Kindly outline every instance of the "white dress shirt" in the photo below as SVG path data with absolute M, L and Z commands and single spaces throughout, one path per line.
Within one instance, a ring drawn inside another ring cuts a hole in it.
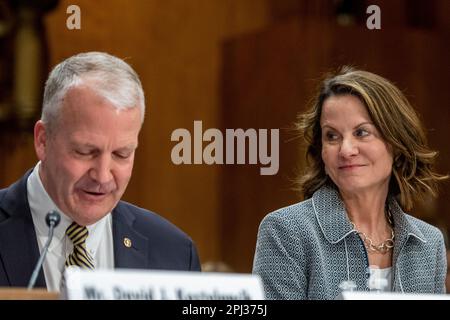
M 53 239 L 49 247 L 47 255 L 43 264 L 43 268 L 48 291 L 54 291 L 58 292 L 60 288 L 61 279 L 65 266 L 66 259 L 73 249 L 73 245 L 71 241 L 65 234 L 66 229 L 73 221 L 57 207 L 48 194 L 43 185 L 39 175 L 40 165 L 39 161 L 27 179 L 27 190 L 28 200 L 35 229 L 40 253 L 48 238 L 48 228 L 45 221 L 45 217 L 48 212 L 56 209 L 61 214 L 61 220 L 59 224 L 55 229 Z M 89 235 L 86 241 L 86 246 L 94 260 L 95 269 L 114 269 L 113 239 L 112 232 L 112 219 L 109 212 L 105 217 L 93 224 L 88 226 Z

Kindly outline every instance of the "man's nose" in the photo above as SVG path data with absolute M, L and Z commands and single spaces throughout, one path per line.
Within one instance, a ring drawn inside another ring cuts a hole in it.
M 90 177 L 94 180 L 100 184 L 104 184 L 109 182 L 111 181 L 113 177 L 112 172 L 112 165 L 111 158 L 105 155 L 103 155 L 96 158 L 93 166 L 90 171 Z

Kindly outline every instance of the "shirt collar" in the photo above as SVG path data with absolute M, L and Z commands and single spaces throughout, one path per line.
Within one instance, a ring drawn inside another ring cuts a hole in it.
M 65 235 L 65 231 L 72 221 L 69 217 L 60 210 L 49 196 L 42 183 L 39 173 L 41 162 L 39 161 L 28 178 L 27 185 L 28 199 L 36 231 L 38 236 L 48 236 L 48 227 L 45 221 L 46 214 L 55 209 L 61 216 L 61 220 L 58 226 L 54 230 L 54 237 L 60 240 L 62 240 Z

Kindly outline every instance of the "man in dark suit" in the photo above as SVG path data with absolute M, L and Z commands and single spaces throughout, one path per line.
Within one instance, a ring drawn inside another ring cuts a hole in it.
M 61 213 L 61 221 L 57 228 L 46 259 L 37 280 L 37 286 L 44 287 L 51 291 L 59 291 L 64 267 L 74 265 L 82 268 L 99 269 L 126 268 L 180 270 L 201 270 L 195 246 L 189 237 L 165 219 L 153 213 L 120 200 L 131 176 L 139 132 L 143 122 L 145 110 L 145 98 L 140 81 L 134 70 L 122 60 L 104 53 L 92 52 L 73 56 L 56 66 L 50 74 L 45 87 L 42 116 L 34 128 L 35 151 L 40 161 L 18 181 L 9 187 L 0 191 L 0 286 L 26 286 L 48 236 L 48 229 L 45 223 L 45 216 L 51 209 Z

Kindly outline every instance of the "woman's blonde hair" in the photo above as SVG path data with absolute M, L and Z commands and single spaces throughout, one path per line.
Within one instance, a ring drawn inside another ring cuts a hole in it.
M 350 94 L 359 98 L 366 107 L 374 124 L 380 132 L 386 143 L 391 146 L 394 157 L 389 193 L 396 197 L 404 210 L 411 210 L 415 198 L 423 198 L 426 194 L 437 195 L 437 182 L 448 177 L 437 174 L 433 170 L 433 164 L 438 152 L 432 150 L 428 147 L 425 133 L 418 116 L 406 98 L 396 86 L 386 79 L 376 74 L 347 67 L 343 67 L 337 74 L 329 76 L 321 83 L 318 96 L 314 99 L 311 108 L 304 113 L 299 115 L 296 126 L 306 140 L 307 146 L 306 154 L 307 160 L 307 171 L 298 179 L 299 188 L 304 198 L 310 198 L 315 191 L 325 184 L 334 185 L 325 172 L 324 163 L 321 156 L 322 143 L 320 122 L 322 107 L 325 100 L 331 96 Z

